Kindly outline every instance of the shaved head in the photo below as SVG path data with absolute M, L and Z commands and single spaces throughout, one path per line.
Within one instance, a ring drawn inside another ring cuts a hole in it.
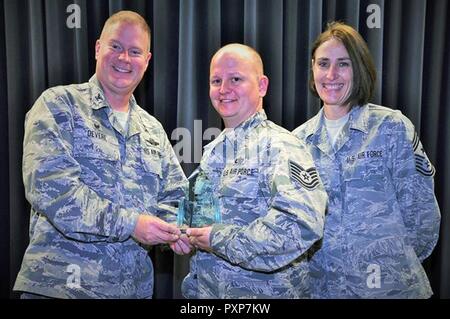
M 210 97 L 213 105 L 222 118 L 226 127 L 235 127 L 246 120 L 257 112 L 263 108 L 263 98 L 266 94 L 269 82 L 268 77 L 263 74 L 263 64 L 259 53 L 249 46 L 234 43 L 225 46 L 221 48 L 216 52 L 211 60 L 210 71 Z
M 211 61 L 212 66 L 216 60 L 223 56 L 227 55 L 231 55 L 238 56 L 244 60 L 252 63 L 258 76 L 262 76 L 264 73 L 263 67 L 263 63 L 260 54 L 256 50 L 246 45 L 241 44 L 237 43 L 233 43 L 224 46 L 217 51 L 214 55 Z

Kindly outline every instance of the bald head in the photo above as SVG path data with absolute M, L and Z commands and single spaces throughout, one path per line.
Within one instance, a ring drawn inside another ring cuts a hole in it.
M 218 50 L 211 60 L 210 71 L 210 97 L 213 105 L 224 121 L 225 127 L 235 127 L 249 118 L 263 108 L 263 98 L 266 94 L 269 81 L 267 77 L 263 73 L 263 64 L 260 56 L 253 48 L 240 44 L 229 44 Z
M 233 43 L 224 46 L 217 51 L 214 55 L 211 61 L 211 66 L 219 59 L 224 56 L 232 56 L 237 57 L 251 64 L 255 71 L 258 76 L 262 76 L 264 73 L 263 67 L 263 63 L 261 57 L 257 51 L 249 46 L 237 43 Z
M 124 10 L 116 13 L 109 17 L 106 21 L 102 30 L 100 37 L 101 40 L 110 32 L 111 28 L 117 24 L 127 24 L 139 26 L 148 36 L 148 51 L 150 50 L 151 36 L 151 31 L 146 21 L 142 16 L 135 12 L 126 10 Z

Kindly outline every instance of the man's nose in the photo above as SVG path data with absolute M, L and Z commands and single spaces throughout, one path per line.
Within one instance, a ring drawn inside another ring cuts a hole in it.
M 221 94 L 228 92 L 229 90 L 229 86 L 227 81 L 223 81 L 220 86 L 219 93 L 223 93 Z
M 119 58 L 120 60 L 124 60 L 124 61 L 128 62 L 130 61 L 130 57 L 128 53 L 128 51 L 124 50 L 121 54 L 120 52 Z

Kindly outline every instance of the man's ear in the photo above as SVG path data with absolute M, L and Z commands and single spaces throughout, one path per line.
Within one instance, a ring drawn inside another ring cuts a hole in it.
M 152 57 L 152 53 L 150 52 L 148 52 L 148 56 L 147 56 L 146 61 L 147 67 L 148 65 L 148 64 Z
M 98 53 L 99 55 L 100 45 L 100 40 L 99 38 L 96 42 L 95 47 L 95 58 L 97 61 Z
M 259 89 L 260 97 L 264 97 L 266 94 L 268 89 L 269 81 L 268 77 L 264 75 L 260 77 L 259 84 Z

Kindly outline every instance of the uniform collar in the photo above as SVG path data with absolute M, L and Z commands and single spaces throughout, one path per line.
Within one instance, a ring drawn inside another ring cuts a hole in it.
M 248 130 L 257 126 L 264 121 L 268 119 L 265 112 L 262 108 L 261 110 L 257 112 L 249 118 L 234 128 L 226 128 L 221 132 L 217 138 L 205 146 L 204 147 L 204 151 L 212 149 L 219 143 L 227 139 L 233 141 L 236 137 L 236 133 L 240 133 L 244 131 L 248 131 Z M 243 136 L 238 136 L 241 137 Z
M 144 130 L 146 130 L 144 125 L 142 125 L 142 120 L 139 112 L 134 111 L 137 109 L 134 107 L 130 109 L 129 121 L 128 126 L 129 124 L 128 131 L 128 137 L 141 133 Z M 130 104 L 131 106 L 131 102 L 130 100 Z
M 92 86 L 92 93 L 91 97 L 92 107 L 94 109 L 99 109 L 104 107 L 108 107 L 112 111 L 111 107 L 106 98 L 100 83 L 97 78 L 95 74 L 89 79 L 89 82 Z M 130 111 L 130 113 L 132 109 L 136 107 L 136 101 L 133 95 L 132 95 L 129 101 Z
M 268 119 L 265 112 L 263 108 L 243 122 L 234 128 L 234 130 L 245 130 L 245 131 L 251 128 L 253 128 L 257 126 L 264 121 Z
M 93 109 L 98 110 L 102 108 L 106 108 L 106 112 L 109 119 L 112 124 L 113 111 L 104 94 L 102 87 L 95 74 L 90 78 L 89 83 L 91 84 L 92 90 L 91 100 Z M 137 104 L 135 99 L 133 95 L 132 95 L 129 101 L 129 122 L 128 133 L 128 137 L 132 136 L 141 132 L 142 130 L 140 117 L 137 111 Z M 122 131 L 118 125 L 114 128 L 120 132 Z
M 368 132 L 369 106 L 368 104 L 361 106 L 355 106 L 351 109 L 348 122 L 344 127 L 340 137 L 336 140 L 335 149 L 331 146 L 325 125 L 324 114 L 323 107 L 316 116 L 311 119 L 308 123 L 305 130 L 307 141 L 317 146 L 323 152 L 327 154 L 331 157 L 333 157 L 335 152 L 339 150 L 350 138 L 350 134 L 351 130 L 357 130 L 367 134 Z
M 369 104 L 366 104 L 362 106 L 357 106 L 353 107 L 350 113 L 349 120 L 350 125 L 350 129 L 358 130 L 366 134 L 368 133 L 369 129 Z
M 233 144 L 237 138 L 245 138 L 246 133 L 250 131 L 266 120 L 267 120 L 266 112 L 262 109 L 236 127 L 234 128 L 226 128 L 221 132 L 217 138 L 208 144 L 204 146 L 204 150 L 203 154 L 204 158 L 208 158 L 210 162 L 223 162 L 223 157 L 222 159 L 220 151 L 218 155 L 214 150 L 221 143 L 229 145 L 233 145 Z
M 350 129 L 358 130 L 363 132 L 367 134 L 368 132 L 369 106 L 369 104 L 361 106 L 355 106 L 351 109 L 348 122 Z M 318 114 L 311 119 L 306 128 L 306 138 L 310 138 L 311 135 L 320 136 L 321 132 L 325 125 L 324 122 L 324 112 L 322 107 Z

